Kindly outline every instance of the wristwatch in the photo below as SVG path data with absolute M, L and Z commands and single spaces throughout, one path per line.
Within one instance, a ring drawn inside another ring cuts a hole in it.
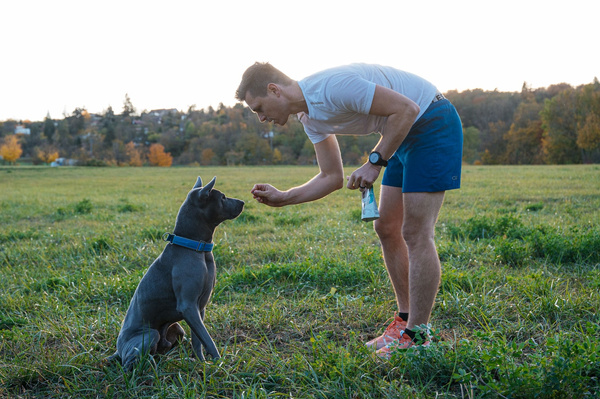
M 374 151 L 370 153 L 369 158 L 369 162 L 374 165 L 386 167 L 388 165 L 388 161 L 384 160 L 379 152 L 375 151 Z

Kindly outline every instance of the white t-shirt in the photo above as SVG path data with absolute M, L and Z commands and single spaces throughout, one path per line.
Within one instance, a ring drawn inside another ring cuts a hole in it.
M 426 80 L 416 75 L 390 67 L 368 64 L 352 64 L 325 70 L 307 77 L 298 82 L 308 106 L 309 113 L 299 112 L 298 117 L 312 143 L 316 144 L 326 138 L 331 134 L 365 135 L 376 132 L 383 134 L 388 117 L 369 115 L 376 85 L 386 87 L 404 95 L 416 103 L 420 108 L 420 112 L 416 119 L 420 117 L 431 103 L 437 91 L 436 87 Z

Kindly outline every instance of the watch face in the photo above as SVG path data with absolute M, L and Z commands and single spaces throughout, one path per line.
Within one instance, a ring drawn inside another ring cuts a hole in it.
M 369 156 L 369 161 L 374 164 L 378 162 L 380 158 L 379 154 L 377 153 L 371 153 Z

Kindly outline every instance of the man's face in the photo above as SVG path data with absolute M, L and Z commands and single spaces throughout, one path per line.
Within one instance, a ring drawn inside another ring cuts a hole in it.
M 249 93 L 246 94 L 245 101 L 249 107 L 257 116 L 261 122 L 272 122 L 279 125 L 284 125 L 287 121 L 289 117 L 289 112 L 287 112 L 287 108 L 286 101 L 283 96 L 281 96 L 279 91 L 268 89 L 266 97 L 254 97 Z

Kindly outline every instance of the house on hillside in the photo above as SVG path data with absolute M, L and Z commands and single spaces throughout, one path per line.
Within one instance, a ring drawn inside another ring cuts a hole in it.
M 148 113 L 148 115 L 150 115 L 152 119 L 155 123 L 162 124 L 162 120 L 165 116 L 178 114 L 176 113 L 180 112 L 177 109 L 173 108 L 171 109 L 163 109 L 153 110 Z
M 31 133 L 30 128 L 27 128 L 23 125 L 17 125 L 14 132 L 15 134 L 30 135 Z

